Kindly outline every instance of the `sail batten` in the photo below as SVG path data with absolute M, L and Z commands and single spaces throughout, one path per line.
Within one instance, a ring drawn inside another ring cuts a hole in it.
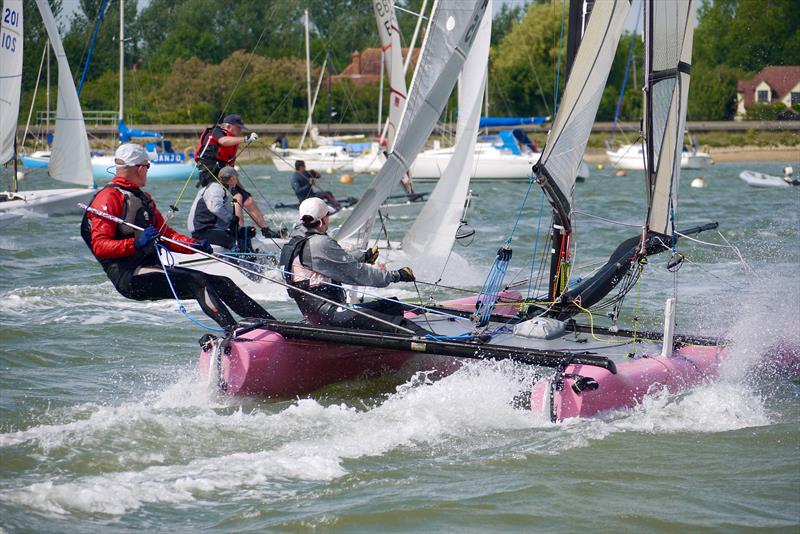
M 337 234 L 337 239 L 345 239 L 354 235 L 376 214 L 379 207 L 406 173 L 435 126 L 455 83 L 465 59 L 471 47 L 489 0 L 476 0 L 468 3 L 463 0 L 440 0 L 435 6 L 404 112 L 399 125 L 394 147 L 382 169 L 370 184 L 351 215 L 344 223 Z
M 54 17 L 47 0 L 35 0 L 42 16 L 48 36 L 56 56 L 58 68 L 58 94 L 55 130 L 49 163 L 49 173 L 51 177 L 58 180 L 88 187 L 94 184 L 88 140 L 83 116 L 74 82 Z
M 13 158 L 15 154 L 14 148 L 20 101 L 23 59 L 23 0 L 4 0 L 2 7 L 3 18 L 0 22 L 0 164 L 4 164 Z
M 685 123 L 691 67 L 694 9 L 694 0 L 685 0 L 678 2 L 661 2 L 649 0 L 645 3 L 646 67 L 646 107 L 645 120 L 647 167 L 646 173 L 648 208 L 647 223 L 649 231 L 664 235 L 672 235 L 674 231 L 677 206 L 677 191 L 680 174 L 680 162 Z
M 534 169 L 539 182 L 568 232 L 573 206 L 573 194 L 578 171 L 591 131 L 627 14 L 630 8 L 630 0 L 614 0 L 595 4 L 582 41 L 573 63 L 560 105 L 545 147 Z

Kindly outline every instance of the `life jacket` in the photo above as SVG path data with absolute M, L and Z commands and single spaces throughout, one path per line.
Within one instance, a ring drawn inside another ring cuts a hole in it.
M 289 296 L 296 301 L 301 311 L 305 315 L 309 312 L 320 312 L 322 308 L 331 308 L 330 304 L 293 288 L 298 288 L 338 303 L 346 303 L 346 294 L 339 281 L 332 280 L 328 283 L 312 286 L 308 280 L 294 281 L 293 268 L 296 259 L 305 268 L 311 270 L 311 253 L 306 245 L 311 237 L 319 234 L 310 231 L 303 236 L 293 236 L 282 248 L 279 264 L 283 274 L 284 281 L 290 286 L 287 290 Z
M 206 186 L 198 192 L 198 201 L 194 211 L 193 224 L 193 233 L 197 233 L 214 228 L 221 228 L 222 226 L 218 224 L 219 218 L 212 212 L 208 208 L 205 200 L 202 195 L 209 186 Z M 230 233 L 232 237 L 235 237 L 235 226 L 232 230 L 230 223 L 226 230 Z M 223 186 L 223 204 L 228 200 L 228 193 Z M 238 219 L 236 225 L 238 227 Z
M 136 268 L 146 265 L 158 265 L 159 261 L 154 246 L 141 250 L 137 250 L 135 254 L 126 258 L 104 259 L 96 258 L 115 287 L 120 293 L 126 296 L 130 289 L 130 281 Z M 154 216 L 154 203 L 151 198 L 139 189 L 128 188 L 117 184 L 110 183 L 95 194 L 95 198 L 104 190 L 108 188 L 114 188 L 120 191 L 124 197 L 123 212 L 120 217 L 126 222 L 144 228 L 153 224 Z M 88 212 L 84 212 L 80 228 L 81 236 L 93 255 L 91 221 L 88 217 Z M 141 232 L 123 224 L 117 224 L 116 239 L 136 238 Z
M 230 132 L 218 126 L 211 128 L 205 128 L 201 133 L 195 153 L 195 160 L 202 170 L 207 170 L 211 172 L 216 176 L 222 167 L 233 165 L 236 159 L 238 145 L 224 146 L 220 145 L 218 137 L 230 135 Z

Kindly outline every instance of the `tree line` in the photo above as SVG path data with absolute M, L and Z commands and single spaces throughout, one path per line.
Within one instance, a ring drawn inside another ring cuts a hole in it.
M 207 123 L 215 120 L 222 109 L 241 112 L 251 123 L 302 123 L 306 115 L 303 9 L 310 10 L 313 76 L 319 76 L 326 57 L 329 74 L 339 73 L 350 61 L 352 52 L 379 45 L 369 0 L 152 0 L 140 10 L 136 0 L 79 0 L 78 7 L 62 25 L 64 45 L 76 81 L 85 67 L 89 44 L 102 8 L 103 16 L 80 100 L 85 110 L 116 110 L 119 12 L 120 1 L 125 1 L 126 117 L 131 123 Z M 730 119 L 735 111 L 736 81 L 750 77 L 766 65 L 800 64 L 800 18 L 793 0 L 705 0 L 698 11 L 689 106 L 689 119 Z M 490 61 L 489 104 L 491 114 L 507 116 L 554 115 L 565 82 L 564 59 L 567 3 L 560 0 L 539 0 L 528 3 L 504 4 L 494 16 Z M 622 36 L 598 113 L 598 120 L 613 120 L 632 47 L 633 52 L 627 88 L 621 101 L 620 119 L 637 120 L 641 116 L 644 52 L 640 35 L 629 34 Z M 343 82 L 323 84 L 314 119 L 317 123 L 377 121 L 378 84 L 359 86 Z M 30 105 L 46 35 L 33 0 L 24 0 L 25 14 L 24 105 Z M 399 1 L 398 20 L 405 45 L 410 38 L 417 18 L 406 11 L 418 12 L 423 0 Z M 62 0 L 49 0 L 55 13 L 63 11 Z M 38 92 L 36 108 L 44 108 L 44 91 Z

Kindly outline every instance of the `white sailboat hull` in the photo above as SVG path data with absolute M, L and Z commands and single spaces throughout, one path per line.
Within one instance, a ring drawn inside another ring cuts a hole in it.
M 273 163 L 277 170 L 283 172 L 295 172 L 294 164 L 296 160 L 303 160 L 309 170 L 330 170 L 342 172 L 353 170 L 353 160 L 344 146 L 323 146 L 310 149 L 281 149 L 273 144 L 272 150 Z
M 607 150 L 606 153 L 610 163 L 618 170 L 644 170 L 644 159 L 641 146 L 626 145 L 615 151 Z M 711 158 L 709 154 L 702 152 L 682 152 L 681 159 L 681 169 L 703 169 L 709 167 Z
M 76 206 L 78 202 L 87 203 L 94 195 L 97 189 L 91 188 L 80 189 L 73 188 L 69 189 L 57 189 L 26 191 L 14 193 L 0 193 L 0 197 L 10 199 L 0 202 L 0 214 L 15 211 L 30 211 L 45 215 L 53 215 L 77 213 L 81 210 Z
M 529 155 L 522 155 L 504 154 L 498 151 L 492 155 L 487 155 L 479 147 L 475 153 L 471 180 L 526 180 L 530 177 L 532 167 L 538 159 L 540 153 L 533 153 Z M 442 172 L 449 162 L 453 153 L 451 149 L 440 149 L 423 152 L 419 155 L 412 166 L 411 173 L 414 180 L 425 181 L 431 181 L 438 180 Z M 386 160 L 384 154 L 371 152 L 353 159 L 353 172 L 358 173 L 375 173 L 379 172 Z M 590 176 L 590 170 L 588 164 L 582 160 L 577 177 L 584 180 Z

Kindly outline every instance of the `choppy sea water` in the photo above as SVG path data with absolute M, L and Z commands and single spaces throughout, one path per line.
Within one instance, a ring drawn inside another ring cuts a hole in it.
M 800 387 L 796 378 L 761 370 L 761 354 L 779 337 L 800 338 L 800 190 L 750 188 L 736 177 L 744 167 L 779 174 L 781 164 L 720 164 L 704 171 L 684 172 L 680 193 L 679 227 L 719 220 L 723 235 L 740 249 L 746 267 L 732 249 L 681 242 L 687 260 L 676 278 L 665 270 L 666 258 L 653 257 L 638 290 L 629 295 L 624 319 L 638 317 L 643 328 L 660 329 L 664 298 L 678 294 L 678 331 L 725 335 L 734 341 L 719 382 L 674 395 L 654 393 L 637 408 L 559 424 L 513 407 L 513 398 L 530 383 L 534 369 L 516 364 L 472 363 L 436 383 L 422 375 L 332 386 L 307 398 L 276 401 L 218 397 L 197 379 L 197 339 L 203 332 L 175 311 L 175 302 L 141 303 L 118 296 L 78 236 L 79 216 L 27 217 L 0 234 L 0 527 L 7 531 L 238 531 L 573 531 L 589 529 L 604 531 L 797 531 L 800 525 Z M 443 278 L 442 285 L 480 285 L 500 244 L 507 238 L 528 184 L 500 182 L 474 184 L 475 204 L 468 220 L 478 233 L 472 246 L 455 248 L 467 267 Z M 591 179 L 575 188 L 580 210 L 630 224 L 641 223 L 643 188 L 639 172 L 616 178 L 610 170 L 594 170 Z M 577 219 L 576 271 L 586 273 L 636 230 L 581 216 Z M 534 186 L 513 238 L 514 256 L 508 278 L 523 279 L 529 272 L 541 194 Z M 245 168 L 269 202 L 291 200 L 288 176 L 259 166 Z M 181 185 L 173 182 L 148 186 L 163 210 L 176 199 Z M 279 290 L 263 305 L 282 318 L 298 317 L 293 305 Z M 194 191 L 190 187 L 172 226 L 182 231 Z M 370 178 L 358 175 L 353 186 L 334 185 L 341 193 L 358 195 Z M 401 238 L 410 220 L 389 221 L 390 238 Z M 53 187 L 44 177 L 32 173 L 23 187 Z M 698 174 L 706 177 L 706 189 L 688 187 Z M 699 238 L 722 246 L 725 242 L 710 231 Z M 253 183 L 244 181 L 266 209 Z

